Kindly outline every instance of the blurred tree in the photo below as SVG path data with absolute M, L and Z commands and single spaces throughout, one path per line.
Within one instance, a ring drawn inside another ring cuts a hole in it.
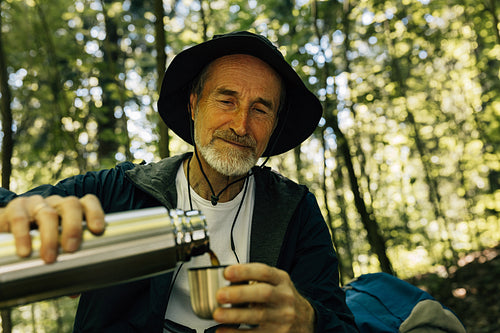
M 60 140 L 62 146 L 58 148 L 64 151 L 69 150 L 73 151 L 79 168 L 80 173 L 87 169 L 85 161 L 76 144 L 76 138 L 69 132 L 64 129 L 61 121 L 67 114 L 70 104 L 67 96 L 63 88 L 63 80 L 60 67 L 66 65 L 66 60 L 62 59 L 58 54 L 58 49 L 52 37 L 54 35 L 52 31 L 44 9 L 37 0 L 35 2 L 35 8 L 38 16 L 40 29 L 43 33 L 40 42 L 43 44 L 42 47 L 46 53 L 46 61 L 47 81 L 51 95 L 51 100 L 53 109 L 51 113 L 47 114 L 46 123 L 46 128 L 49 129 L 46 133 L 49 140 Z M 56 174 L 60 173 L 59 169 Z
M 10 105 L 11 101 L 11 95 L 8 83 L 7 66 L 4 54 L 4 50 L 2 32 L 2 0 L 0 0 L 0 91 L 1 101 L 0 108 L 1 110 L 2 138 L 1 150 L 2 158 L 1 164 L 2 168 L 2 187 L 8 189 L 10 186 L 10 179 L 12 168 L 11 161 L 13 149 L 12 114 Z M 11 309 L 2 309 L 0 312 L 0 316 L 2 323 L 2 331 L 5 333 L 10 333 L 12 329 Z
M 499 15 L 496 1 L 488 0 L 483 3 L 476 4 L 469 1 L 464 1 L 460 11 L 464 13 L 466 26 L 471 28 L 459 36 L 464 39 L 470 39 L 474 46 L 475 63 L 479 71 L 476 78 L 481 87 L 481 105 L 471 105 L 475 108 L 472 115 L 477 131 L 473 133 L 483 142 L 482 152 L 484 153 L 488 169 L 489 190 L 492 194 L 499 189 L 500 167 L 494 161 L 498 161 L 499 156 L 498 148 L 500 144 L 500 118 L 497 113 L 500 108 L 500 68 L 500 46 Z
M 8 78 L 6 58 L 5 59 L 2 32 L 2 1 L 0 0 L 0 88 L 1 102 L 0 106 L 1 110 L 1 121 L 3 134 L 1 147 L 2 151 L 2 159 L 1 163 L 2 169 L 2 187 L 8 189 L 10 188 L 10 179 L 12 171 L 12 166 L 11 162 L 13 151 L 12 111 L 10 106 L 12 99 L 10 89 L 8 82 Z
M 166 68 L 167 59 L 166 54 L 166 36 L 164 24 L 165 14 L 163 3 L 163 0 L 154 0 L 155 30 L 155 45 L 157 70 L 158 84 L 157 82 L 158 94 L 160 94 L 161 84 Z M 161 158 L 164 158 L 170 156 L 169 143 L 169 137 L 168 128 L 164 122 L 158 116 L 159 138 L 159 154 Z
M 293 152 L 269 159 L 269 165 L 305 184 L 314 192 L 331 229 L 333 241 L 341 259 L 343 280 L 380 269 L 378 255 L 386 251 L 388 265 L 401 277 L 433 270 L 445 272 L 469 251 L 497 243 L 500 238 L 499 212 L 500 138 L 500 48 L 498 26 L 498 6 L 494 0 L 448 2 L 444 0 L 351 0 L 305 1 L 283 0 L 190 1 L 186 0 L 66 0 L 38 1 L 10 0 L 1 2 L 1 35 L 6 65 L 2 65 L 2 89 L 9 87 L 10 96 L 2 91 L 1 103 L 12 108 L 12 127 L 2 118 L 2 145 L 8 145 L 8 128 L 12 129 L 13 143 L 11 189 L 20 192 L 40 183 L 51 183 L 82 171 L 110 167 L 124 159 L 150 161 L 189 149 L 187 145 L 163 127 L 154 106 L 159 94 L 160 83 L 167 61 L 186 47 L 210 38 L 215 34 L 235 30 L 248 30 L 265 35 L 278 46 L 308 87 L 319 97 L 324 107 L 324 116 L 315 134 Z M 21 331 L 31 329 L 25 318 L 33 318 L 37 325 L 47 325 L 49 331 L 69 331 L 75 304 L 43 302 L 35 306 L 35 316 L 31 316 L 32 306 L 15 308 L 11 318 Z M 8 156 L 8 148 L 2 147 L 2 156 Z
M 118 79 L 119 72 L 123 72 L 123 68 L 124 61 L 122 52 L 120 50 L 120 41 L 124 37 L 119 35 L 117 21 L 121 14 L 116 8 L 114 0 L 100 0 L 102 17 L 104 27 L 103 32 L 105 36 L 103 42 L 103 61 L 101 66 L 100 84 L 103 89 L 102 96 L 102 104 L 95 113 L 98 124 L 97 138 L 98 142 L 98 157 L 102 165 L 106 165 L 113 166 L 116 162 L 115 155 L 119 150 L 121 141 L 125 143 L 121 151 L 125 153 L 126 159 L 130 160 L 132 157 L 130 153 L 130 141 L 127 126 L 126 114 L 122 111 L 119 119 L 115 114 L 116 107 L 124 111 L 125 107 L 125 98 L 121 80 Z M 117 141 L 117 137 L 125 139 Z
M 327 126 L 331 127 L 336 137 L 337 149 L 337 158 L 342 160 L 347 170 L 348 177 L 351 191 L 354 197 L 354 203 L 360 217 L 360 219 L 367 233 L 367 237 L 372 251 L 376 254 L 379 261 L 381 270 L 390 274 L 394 274 L 390 260 L 387 255 L 387 251 L 384 238 L 374 215 L 370 210 L 364 199 L 354 167 L 349 145 L 348 139 L 341 130 L 338 123 L 338 108 L 324 109 L 328 115 L 332 112 L 332 116 L 327 117 Z M 344 67 L 344 73 L 348 74 L 350 70 L 349 65 L 349 60 L 347 56 L 351 49 L 350 44 L 350 19 L 351 9 L 353 4 L 349 1 L 345 1 L 337 12 L 341 13 L 341 21 L 344 37 L 343 53 Z M 324 40 L 328 40 L 326 31 L 320 31 L 317 23 L 315 24 L 318 41 Z M 327 78 L 331 76 L 327 71 L 323 77 Z M 326 19 L 323 19 L 322 25 L 328 27 L 325 23 Z M 349 103 L 344 103 L 344 108 L 348 107 Z M 326 70 L 329 67 L 325 65 L 322 70 Z M 328 41 L 324 44 L 330 44 Z M 325 11 L 325 14 L 329 11 Z
M 412 40 L 408 36 L 402 35 L 400 39 L 395 40 L 392 35 L 393 33 L 390 20 L 385 20 L 384 25 L 388 56 L 391 70 L 391 78 L 395 84 L 393 99 L 394 98 L 402 97 L 408 103 L 407 93 L 408 89 L 407 83 L 410 78 L 411 67 L 410 54 Z M 443 225 L 440 234 L 444 236 L 443 241 L 447 242 L 450 250 L 453 255 L 454 260 L 458 259 L 457 253 L 453 246 L 442 210 L 441 205 L 441 196 L 438 189 L 439 187 L 438 180 L 432 176 L 432 168 L 430 164 L 430 154 L 428 153 L 423 140 L 420 135 L 421 131 L 420 126 L 416 121 L 413 113 L 408 105 L 406 105 L 406 120 L 413 130 L 412 133 L 416 149 L 419 155 L 422 165 L 425 178 L 427 184 L 429 201 L 433 207 L 435 220 L 440 221 L 439 225 Z M 398 56 L 395 45 L 399 40 L 403 40 L 399 43 L 408 43 L 408 51 Z M 401 10 L 401 15 L 406 16 L 405 10 Z

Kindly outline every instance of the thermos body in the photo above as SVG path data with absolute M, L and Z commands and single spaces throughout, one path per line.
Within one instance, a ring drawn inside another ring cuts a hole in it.
M 209 249 L 209 241 L 205 217 L 198 211 L 167 210 L 163 206 L 132 211 L 108 214 L 105 216 L 106 228 L 105 232 L 98 236 L 84 229 L 82 246 L 80 250 L 74 253 L 61 253 L 55 263 L 45 264 L 39 257 L 38 252 L 40 241 L 36 230 L 33 234 L 33 255 L 28 258 L 19 258 L 15 253 L 14 239 L 11 234 L 0 234 L 0 308 L 9 307 L 61 296 L 68 295 L 161 274 L 175 269 L 177 262 L 189 260 L 191 256 L 203 254 Z

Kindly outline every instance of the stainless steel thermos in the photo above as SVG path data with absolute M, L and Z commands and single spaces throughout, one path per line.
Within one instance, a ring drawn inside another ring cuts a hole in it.
M 164 206 L 105 215 L 106 228 L 104 234 L 97 236 L 84 229 L 82 246 L 80 250 L 74 253 L 60 253 L 56 262 L 52 264 L 45 264 L 39 257 L 40 238 L 35 230 L 32 235 L 34 252 L 30 258 L 19 258 L 15 253 L 14 239 L 11 234 L 0 234 L 0 308 L 9 307 L 60 296 L 76 294 L 86 291 L 159 274 L 175 269 L 177 262 L 188 261 L 192 256 L 201 255 L 209 250 L 209 239 L 205 217 L 198 211 L 167 210 Z

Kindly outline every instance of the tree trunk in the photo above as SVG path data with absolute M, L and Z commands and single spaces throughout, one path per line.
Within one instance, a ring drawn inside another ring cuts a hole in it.
M 360 171 L 360 178 L 364 177 L 366 181 L 366 195 L 370 196 L 368 208 L 363 195 L 361 195 L 359 183 L 353 169 L 351 172 L 352 164 L 352 160 L 349 147 L 350 145 L 345 141 L 345 147 L 341 147 L 339 155 L 349 159 L 346 163 L 346 167 L 348 171 L 350 184 L 356 187 L 360 193 L 358 198 L 355 197 L 355 203 L 358 202 L 356 206 L 360 215 L 368 215 L 363 223 L 367 232 L 372 234 L 373 242 L 377 243 L 377 249 L 371 245 L 379 260 L 382 270 L 392 274 L 392 266 L 387 256 L 387 251 L 385 241 L 379 229 L 378 223 L 375 218 L 373 206 L 373 197 L 370 191 L 370 186 L 371 180 L 369 176 L 365 171 L 366 159 L 361 143 L 354 138 L 354 147 L 356 147 L 359 167 Z M 351 62 L 348 54 L 351 50 L 349 36 L 351 29 L 351 21 L 349 17 L 351 13 L 353 6 L 350 0 L 343 1 L 342 16 L 342 20 L 343 30 L 345 37 L 343 41 L 343 51 L 342 53 L 344 65 L 344 72 L 351 74 Z M 338 126 L 336 118 L 334 128 L 337 128 L 336 132 L 341 133 L 341 137 L 347 140 Z M 352 80 L 348 77 L 347 84 L 349 91 L 351 88 Z M 350 107 L 350 112 L 356 117 L 355 111 Z M 355 104 L 355 100 L 350 104 Z
M 339 231 L 334 225 L 330 207 L 329 205 L 329 201 L 326 172 L 327 168 L 326 163 L 326 153 L 327 149 L 324 137 L 324 133 L 322 133 L 321 142 L 323 149 L 323 175 L 321 184 L 322 186 L 326 216 L 326 220 L 331 232 L 331 236 L 336 252 L 339 266 L 338 268 L 341 282 L 351 280 L 354 276 L 352 265 L 352 255 L 350 245 L 348 242 L 341 242 L 338 237 Z M 343 248 L 347 254 L 347 259 L 341 252 L 341 248 Z M 348 229 L 345 238 L 349 238 Z M 346 230 L 342 227 L 342 231 L 346 232 Z M 341 210 L 343 210 L 342 206 Z M 346 224 L 342 226 L 348 225 Z
M 11 333 L 12 331 L 13 325 L 12 327 L 11 310 L 9 307 L 9 309 L 5 309 L 1 310 L 2 328 L 2 332 L 5 333 Z
M 303 167 L 302 163 L 301 152 L 301 147 L 300 145 L 296 147 L 295 147 L 293 151 L 294 155 L 295 164 L 296 170 L 296 177 L 297 181 L 299 184 L 303 184 L 304 180 L 302 176 L 302 172 L 301 171 Z
M 132 160 L 133 158 L 130 148 L 132 147 L 127 125 L 127 116 L 125 112 L 125 90 L 124 83 L 119 78 L 119 71 L 117 68 L 120 52 L 119 53 L 118 40 L 119 38 L 116 25 L 108 15 L 104 3 L 101 3 L 102 7 L 102 12 L 104 19 L 106 31 L 106 37 L 104 41 L 104 53 L 107 61 L 108 69 L 107 74 L 103 77 L 108 77 L 110 82 L 114 84 L 118 93 L 118 100 L 108 103 L 113 113 L 108 115 L 113 121 L 115 127 L 112 130 L 120 129 L 122 140 L 116 140 L 115 136 L 112 136 L 114 141 L 110 148 L 116 149 L 113 151 L 109 151 L 109 153 L 114 155 L 120 146 L 120 142 L 123 143 L 125 154 L 127 160 Z M 122 111 L 121 117 L 117 120 L 114 114 L 114 110 L 116 106 L 120 107 Z M 104 93 L 103 100 L 108 96 Z M 106 85 L 102 86 L 106 89 Z M 109 92 L 109 96 L 113 93 Z
M 354 277 L 353 265 L 354 259 L 352 247 L 351 229 L 349 225 L 349 221 L 346 210 L 346 203 L 343 194 L 343 188 L 344 188 L 342 171 L 341 158 L 337 158 L 337 165 L 332 176 L 335 186 L 335 193 L 336 201 L 340 211 L 339 216 L 341 220 L 341 225 L 340 229 L 343 237 L 336 237 L 340 243 L 340 247 L 345 251 L 345 255 L 341 254 L 342 259 L 340 269 L 342 270 L 342 274 L 341 274 L 345 281 L 351 281 Z
M 70 103 L 67 101 L 62 84 L 62 76 L 58 66 L 59 66 L 59 60 L 56 52 L 57 48 L 52 37 L 53 33 L 51 32 L 43 9 L 38 1 L 36 1 L 36 6 L 41 25 L 41 28 L 46 39 L 47 45 L 46 49 L 47 53 L 47 59 L 48 63 L 47 70 L 49 74 L 49 83 L 53 98 L 54 112 L 52 115 L 53 128 L 55 132 L 54 138 L 57 138 L 63 142 L 63 145 L 69 145 L 69 148 L 77 152 L 76 159 L 80 172 L 84 172 L 86 169 L 86 162 L 79 150 L 77 146 L 77 140 L 73 135 L 62 129 L 61 120 L 64 114 L 62 110 L 68 110 Z
M 113 99 L 113 90 L 116 83 L 114 76 L 115 70 L 115 66 L 118 62 L 119 58 L 118 41 L 119 37 L 116 24 L 113 19 L 109 19 L 106 7 L 106 0 L 102 0 L 101 2 L 104 19 L 106 34 L 103 51 L 106 62 L 106 68 L 102 67 L 101 70 L 100 84 L 103 89 L 102 98 L 102 105 L 96 113 L 96 119 L 98 123 L 98 129 L 97 136 L 99 144 L 98 151 L 99 161 L 105 165 L 112 166 L 115 162 L 115 156 L 119 147 L 119 143 L 116 138 L 117 130 L 119 126 L 115 114 L 115 107 L 120 103 Z
M 33 303 L 30 305 L 31 315 L 31 320 L 32 332 L 36 333 L 37 331 L 36 314 L 35 307 L 37 304 L 38 303 Z
M 390 274 L 394 274 L 391 263 L 387 255 L 387 251 L 385 241 L 380 231 L 378 224 L 373 215 L 367 208 L 360 191 L 358 181 L 355 174 L 351 156 L 347 140 L 346 138 L 338 126 L 337 118 L 333 116 L 333 129 L 337 139 L 338 148 L 347 168 L 351 190 L 354 198 L 354 202 L 361 219 L 363 225 L 367 232 L 368 241 L 374 253 L 377 255 L 380 265 L 382 271 Z
M 445 216 L 443 216 L 441 206 L 441 199 L 436 178 L 431 175 L 431 167 L 429 164 L 429 160 L 424 143 L 420 135 L 420 130 L 419 125 L 416 121 L 408 105 L 406 105 L 407 116 L 406 119 L 413 131 L 413 137 L 416 149 L 420 157 L 422 165 L 424 177 L 429 190 L 428 193 L 428 199 L 433 208 L 435 218 L 439 225 L 441 230 L 440 234 L 446 234 L 442 239 L 448 246 L 455 261 L 458 260 L 458 255 L 449 236 L 448 224 L 446 222 Z M 392 67 L 394 80 L 399 89 L 398 96 L 404 97 L 407 102 L 406 94 L 407 90 L 406 81 L 407 77 L 404 75 L 398 59 L 395 56 L 393 40 L 390 36 L 390 29 L 389 22 L 386 20 L 384 24 L 388 51 Z
M 355 174 L 347 139 L 341 131 L 338 125 L 337 111 L 330 103 L 325 103 L 325 111 L 328 124 L 332 126 L 335 135 L 337 140 L 337 147 L 338 151 L 337 155 L 343 159 L 348 172 L 349 183 L 354 197 L 355 206 L 359 214 L 363 225 L 367 232 L 368 240 L 372 250 L 377 256 L 379 261 L 381 270 L 390 274 L 394 274 L 391 264 L 386 252 L 386 246 L 378 225 L 372 213 L 369 213 L 365 203 L 361 194 L 357 178 Z M 345 1 L 343 5 L 343 19 L 345 38 L 346 43 L 348 39 L 349 21 L 348 16 L 351 9 L 349 1 Z M 321 41 L 321 36 L 328 35 L 320 33 L 318 22 L 317 1 L 315 1 L 313 6 L 314 26 L 316 37 Z M 322 74 L 325 80 L 329 75 L 327 67 L 325 65 Z M 347 53 L 348 44 L 345 44 L 344 52 Z M 328 117 L 330 111 L 334 116 Z
M 477 131 L 479 135 L 479 139 L 483 142 L 483 151 L 496 151 L 497 149 L 495 142 L 497 142 L 489 132 L 488 127 L 490 120 L 486 120 L 484 112 L 488 109 L 493 108 L 492 103 L 496 100 L 493 98 L 488 98 L 489 95 L 496 95 L 500 87 L 498 77 L 498 73 L 500 69 L 500 62 L 492 56 L 487 59 L 487 70 L 482 66 L 476 66 L 481 72 L 478 74 L 477 79 L 481 86 L 482 91 L 481 96 L 481 108 L 482 112 L 473 112 L 472 114 Z M 480 32 L 476 30 L 476 37 L 477 45 L 474 49 L 475 63 L 478 64 L 486 59 L 483 55 L 488 46 Z M 496 14 L 497 10 L 494 0 L 490 0 L 489 5 L 489 9 L 486 5 L 486 10 L 490 12 L 492 16 L 493 22 L 492 26 L 496 33 L 496 43 L 500 45 L 499 19 Z M 494 195 L 499 186 L 499 173 L 498 169 L 494 167 L 490 167 L 490 173 L 488 178 L 489 182 L 489 192 Z M 465 20 L 469 23 L 471 30 L 479 29 L 475 23 L 475 17 L 470 17 L 468 11 L 464 11 Z M 462 5 L 467 8 L 465 1 Z
M 156 59 L 158 83 L 157 87 L 159 95 L 161 91 L 161 85 L 166 68 L 166 63 L 167 59 L 165 51 L 166 45 L 166 37 L 163 20 L 164 20 L 164 16 L 163 0 L 154 0 L 154 8 L 156 20 L 155 23 L 155 39 L 156 55 L 157 53 Z M 160 116 L 158 119 L 159 137 L 159 152 L 160 158 L 165 158 L 170 156 L 169 143 L 169 135 L 168 128 Z
M 0 106 L 1 110 L 1 121 L 3 134 L 2 145 L 2 187 L 9 189 L 10 187 L 10 180 L 12 169 L 11 159 L 13 152 L 13 142 L 12 119 L 11 101 L 12 99 L 10 89 L 8 83 L 8 77 L 6 59 L 5 59 L 2 35 L 1 6 L 2 1 L 0 0 L 0 82 L 1 104 Z
M 13 151 L 12 111 L 10 106 L 11 102 L 11 93 L 8 84 L 7 67 L 4 52 L 2 33 L 2 0 L 0 0 L 0 84 L 1 102 L 0 106 L 2 119 L 1 117 L 3 135 L 2 144 L 2 187 L 6 189 L 10 189 L 10 178 L 12 170 L 11 160 Z M 5 333 L 11 333 L 12 329 L 11 308 L 7 309 L 2 309 L 0 313 L 2 322 L 2 331 Z
M 203 40 L 206 41 L 208 40 L 208 21 L 203 4 L 204 3 L 203 0 L 200 0 L 200 14 L 202 23 L 203 33 Z
M 489 0 L 489 3 L 486 4 L 486 7 L 492 16 L 493 20 L 493 28 L 495 32 L 496 40 L 498 45 L 500 45 L 500 23 L 498 18 L 496 5 L 499 3 L 495 1 L 497 0 Z
M 57 298 L 52 301 L 52 306 L 53 306 L 56 313 L 56 317 L 57 327 L 56 333 L 64 333 L 62 330 L 64 322 L 63 317 L 62 319 L 63 313 L 63 311 L 61 311 L 60 300 L 61 299 Z

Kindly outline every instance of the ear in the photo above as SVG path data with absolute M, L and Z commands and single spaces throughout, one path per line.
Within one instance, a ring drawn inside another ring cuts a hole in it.
M 188 109 L 191 115 L 191 118 L 194 122 L 194 118 L 195 116 L 194 111 L 196 107 L 197 97 L 197 95 L 193 93 L 190 94 L 189 103 L 189 109 Z

